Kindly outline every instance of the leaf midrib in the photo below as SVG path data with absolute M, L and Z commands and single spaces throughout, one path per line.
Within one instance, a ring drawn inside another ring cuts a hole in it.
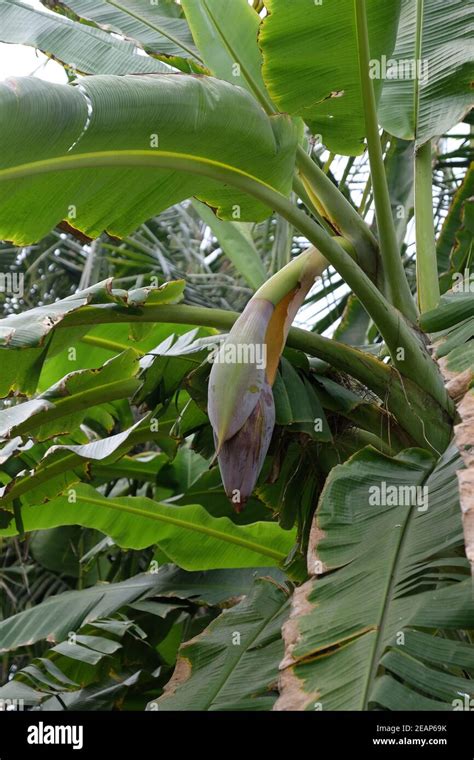
M 52 401 L 53 406 L 33 414 L 25 421 L 13 426 L 10 430 L 10 437 L 13 430 L 17 435 L 21 435 L 39 427 L 58 420 L 67 415 L 85 411 L 104 402 L 126 398 L 139 386 L 139 380 L 133 377 L 107 382 L 79 392 L 63 398 L 57 398 Z M 43 400 L 40 396 L 37 400 Z
M 372 650 L 372 656 L 368 672 L 367 682 L 364 691 L 361 709 L 368 710 L 368 702 L 375 680 L 381 654 L 385 645 L 384 636 L 387 620 L 393 599 L 393 593 L 397 583 L 397 576 L 400 563 L 404 548 L 409 532 L 409 528 L 415 515 L 415 509 L 414 505 L 410 505 L 407 509 L 407 513 L 393 557 L 391 570 L 388 576 L 381 615 L 379 624 L 375 629 L 375 639 Z M 416 485 L 422 487 L 431 475 L 435 466 L 434 462 L 430 470 L 421 478 L 421 482 Z
M 254 81 L 244 62 L 237 54 L 219 26 L 214 16 L 207 3 L 207 0 L 201 0 L 204 8 L 224 47 L 235 62 L 238 62 L 249 87 L 256 98 L 268 113 L 273 113 L 275 112 L 268 99 L 267 93 L 262 91 L 257 82 Z
M 57 24 L 61 24 L 66 28 L 78 34 L 84 35 L 86 39 L 92 37 L 107 45 L 107 40 L 101 35 L 105 35 L 110 38 L 109 42 L 111 46 L 115 47 L 121 54 L 135 58 L 137 58 L 137 54 L 123 50 L 123 41 L 113 37 L 102 29 L 96 26 L 93 27 L 75 22 L 74 20 L 56 13 L 52 16 L 46 13 L 42 10 L 18 1 L 13 0 L 14 4 L 28 11 L 30 11 L 47 19 L 53 19 Z M 153 61 L 154 59 L 148 56 L 149 60 Z
M 418 61 L 421 61 L 422 46 L 423 28 L 424 0 L 417 0 L 416 15 L 415 60 L 415 65 L 418 66 Z M 414 136 L 416 141 L 418 130 L 418 124 L 420 101 L 420 92 L 419 77 L 415 75 L 414 82 Z
M 153 24 L 149 21 L 144 19 L 138 14 L 124 7 L 119 3 L 112 0 L 107 0 L 107 3 L 125 14 L 130 16 L 159 34 L 160 34 L 178 47 L 190 54 L 194 59 L 202 63 L 202 59 L 191 49 L 183 42 L 178 39 L 162 28 Z
M 207 710 L 216 704 L 216 700 L 221 692 L 236 670 L 245 654 L 249 652 L 251 648 L 262 632 L 281 612 L 283 607 L 288 604 L 289 600 L 288 597 L 282 600 L 282 603 L 278 610 L 271 615 L 271 617 L 265 619 L 255 632 L 248 644 L 242 651 L 240 651 L 230 670 L 225 674 L 223 679 L 219 684 L 208 704 Z
M 278 561 L 284 560 L 285 554 L 278 552 L 249 540 L 240 537 L 227 534 L 207 526 L 191 523 L 183 519 L 177 518 L 170 516 L 146 511 L 146 510 L 119 503 L 111 499 L 103 500 L 92 497 L 84 498 L 77 494 L 76 501 L 81 501 L 85 503 L 96 504 L 102 507 L 109 507 L 118 511 L 124 511 L 142 517 L 165 523 L 206 535 L 221 541 L 237 545 L 259 554 L 270 557 Z M 187 507 L 198 506 L 201 505 L 186 505 L 183 509 Z

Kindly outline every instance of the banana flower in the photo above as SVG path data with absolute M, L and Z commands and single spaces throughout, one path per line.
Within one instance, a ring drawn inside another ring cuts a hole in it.
M 250 300 L 224 341 L 211 359 L 213 365 L 210 373 L 208 395 L 208 413 L 214 436 L 215 446 L 224 488 L 236 511 L 241 511 L 253 491 L 269 448 L 275 423 L 275 410 L 272 389 L 280 359 L 291 323 L 318 275 L 327 267 L 327 262 L 314 247 L 310 247 L 263 284 Z

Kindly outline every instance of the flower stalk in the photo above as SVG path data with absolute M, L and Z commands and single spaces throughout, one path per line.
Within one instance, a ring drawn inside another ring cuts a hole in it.
M 354 0 L 356 21 L 361 88 L 364 110 L 370 168 L 381 255 L 384 273 L 387 299 L 407 318 L 415 323 L 417 317 L 416 308 L 405 273 L 398 244 L 392 212 L 379 132 L 373 83 L 369 73 L 370 52 L 365 0 Z

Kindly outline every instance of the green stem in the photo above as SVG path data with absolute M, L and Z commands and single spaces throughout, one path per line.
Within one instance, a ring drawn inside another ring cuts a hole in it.
M 14 435 L 30 434 L 32 430 L 51 423 L 66 416 L 77 412 L 86 410 L 98 405 L 130 397 L 141 386 L 137 378 L 126 378 L 95 387 L 71 396 L 54 398 L 53 406 L 32 415 L 26 420 L 13 427 Z
M 274 239 L 272 249 L 272 261 L 271 270 L 272 274 L 276 273 L 290 262 L 291 258 L 291 249 L 293 237 L 293 227 L 281 216 L 276 219 Z
M 333 162 L 335 157 L 334 153 L 330 152 L 328 158 L 324 164 L 322 168 L 322 170 L 326 175 L 329 173 L 331 165 Z
M 129 343 L 122 343 L 98 336 L 92 335 L 83 335 L 79 340 L 84 343 L 105 349 L 117 353 L 124 351 L 130 348 Z M 140 358 L 146 353 L 135 346 L 134 346 L 134 350 Z M 132 281 L 136 281 L 136 275 L 131 276 Z M 116 283 L 123 280 L 123 278 L 113 280 Z
M 350 240 L 357 251 L 359 264 L 368 275 L 376 282 L 381 278 L 382 274 L 378 265 L 378 244 L 368 226 L 349 202 L 328 177 L 310 157 L 300 145 L 297 150 L 297 165 L 301 175 L 309 185 L 320 202 L 325 209 L 330 220 L 343 236 Z M 306 203 L 305 199 L 301 199 Z
M 416 268 L 418 301 L 420 312 L 423 313 L 436 307 L 440 298 L 433 215 L 431 142 L 429 141 L 416 151 L 415 158 L 415 217 L 416 239 Z
M 268 300 L 275 306 L 293 289 L 300 283 L 305 272 L 311 273 L 312 280 L 321 275 L 328 268 L 328 263 L 324 257 L 314 247 L 310 246 L 306 251 L 295 257 L 283 267 L 276 272 L 272 277 L 262 284 L 253 297 Z
M 330 223 L 324 218 L 309 195 L 302 180 L 295 174 L 293 181 L 293 190 L 306 207 L 307 209 L 316 220 L 330 235 L 334 235 L 334 230 Z
M 367 142 L 380 248 L 384 271 L 387 298 L 401 313 L 414 322 L 417 318 L 416 307 L 406 277 L 397 240 L 383 158 L 377 118 L 376 105 L 373 83 L 369 73 L 370 53 L 365 0 L 354 0 L 355 6 L 361 88 L 364 107 Z
M 449 417 L 440 408 L 439 404 L 423 389 L 410 380 L 403 379 L 397 370 L 366 353 L 347 345 L 298 328 L 290 328 L 287 341 L 288 347 L 300 350 L 329 364 L 336 369 L 350 375 L 375 392 L 404 429 L 418 445 L 425 447 L 431 445 L 438 451 L 442 451 L 450 440 L 451 428 Z M 145 304 L 131 314 L 132 309 L 113 304 L 89 305 L 69 314 L 57 324 L 56 329 L 88 325 L 140 322 L 167 323 L 206 326 L 228 331 L 240 315 L 236 312 L 180 304 L 162 305 L 149 305 Z
M 0 170 L 0 181 L 8 181 L 77 168 L 88 168 L 128 166 L 156 169 L 170 169 L 207 177 L 232 186 L 256 198 L 270 209 L 278 212 L 299 230 L 321 253 L 340 274 L 359 299 L 377 326 L 391 354 L 394 364 L 405 377 L 409 377 L 435 399 L 445 409 L 450 411 L 452 406 L 437 366 L 419 339 L 403 318 L 387 301 L 374 284 L 345 250 L 316 223 L 290 202 L 285 196 L 257 178 L 239 169 L 202 157 L 164 151 L 142 150 L 112 151 L 61 156 Z

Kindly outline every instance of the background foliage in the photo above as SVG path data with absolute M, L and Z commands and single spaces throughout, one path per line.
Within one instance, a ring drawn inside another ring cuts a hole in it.
M 456 476 L 465 465 L 453 443 L 443 453 L 416 437 L 390 404 L 396 396 L 412 417 L 429 413 L 429 397 L 394 370 L 379 328 L 336 270 L 330 266 L 307 297 L 296 322 L 309 334 L 292 331 L 273 387 L 277 424 L 269 454 L 252 497 L 242 513 L 234 513 L 221 484 L 207 412 L 208 353 L 261 284 L 306 248 L 309 241 L 293 224 L 241 190 L 173 168 L 116 167 L 59 169 L 46 175 L 7 176 L 1 183 L 1 272 L 9 278 L 1 293 L 0 356 L 0 699 L 20 700 L 33 709 L 132 710 L 233 710 L 312 709 L 320 701 L 325 709 L 450 710 L 456 694 L 474 695 L 473 608 Z M 62 64 L 73 85 L 52 85 L 31 77 L 0 88 L 0 131 L 7 141 L 0 170 L 16 171 L 19 165 L 102 151 L 141 150 L 157 132 L 162 150 L 227 164 L 280 190 L 324 232 L 351 240 L 369 272 L 378 232 L 365 143 L 366 125 L 352 2 L 342 0 L 320 11 L 312 1 L 195 0 L 115 3 L 93 0 L 43 1 L 43 12 L 15 0 L 0 0 L 0 41 L 33 46 Z M 468 19 L 462 2 L 425 1 L 422 55 L 428 58 L 435 77 L 415 94 L 406 84 L 376 82 L 383 159 L 399 254 L 413 295 L 417 292 L 414 226 L 414 148 L 432 139 L 433 211 L 441 302 L 437 309 L 421 317 L 421 327 L 452 375 L 471 373 L 460 397 L 472 393 L 473 298 L 450 290 L 457 273 L 469 281 L 472 263 L 472 146 L 465 44 Z M 415 0 L 393 2 L 389 13 L 375 0 L 366 1 L 372 53 L 407 57 L 414 49 Z M 381 481 L 429 487 L 430 507 L 426 515 L 413 507 L 375 510 L 364 505 L 364 493 Z M 297 159 L 303 152 L 320 176 L 319 197 Z M 343 223 L 331 203 L 337 188 Z

